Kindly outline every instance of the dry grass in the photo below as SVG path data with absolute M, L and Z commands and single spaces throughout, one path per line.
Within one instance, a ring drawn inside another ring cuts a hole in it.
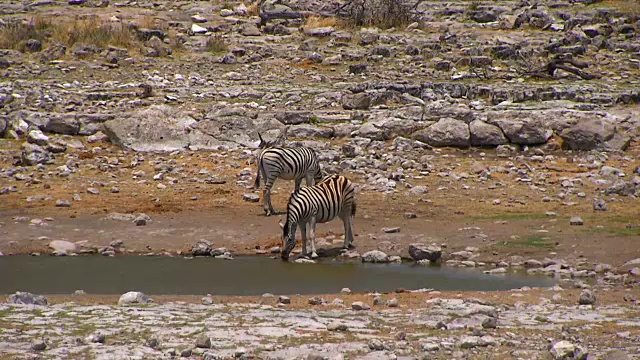
M 259 8 L 260 2 L 255 2 L 247 6 L 248 14 L 250 16 L 258 16 L 259 14 Z
M 12 23 L 0 29 L 0 47 L 24 51 L 26 42 L 30 39 L 35 39 L 40 41 L 44 44 L 48 42 L 59 42 L 71 47 L 77 43 L 83 43 L 100 47 L 106 47 L 110 45 L 126 48 L 132 48 L 136 46 L 136 40 L 132 32 L 125 24 L 117 23 L 101 22 L 98 18 L 82 19 L 77 17 L 66 21 L 53 22 L 50 20 L 35 16 L 25 23 Z
M 305 23 L 304 28 L 309 28 L 330 27 L 334 27 L 338 25 L 338 21 L 336 18 L 332 17 L 311 16 L 307 18 Z
M 353 0 L 348 7 L 343 8 L 345 12 L 341 17 L 349 27 L 375 26 L 382 29 L 397 28 L 405 28 L 411 21 L 412 16 L 410 6 L 404 3 L 400 0 Z
M 633 14 L 640 15 L 640 1 L 624 0 L 604 0 L 603 2 L 594 4 L 593 6 L 602 7 L 612 7 L 622 11 L 627 12 Z
M 213 35 L 208 38 L 205 46 L 207 51 L 216 54 L 218 54 L 226 52 L 228 48 L 228 45 L 222 36 L 218 35 Z
M 55 26 L 52 35 L 53 39 L 69 46 L 79 43 L 94 45 L 103 48 L 111 45 L 126 48 L 132 48 L 136 42 L 134 35 L 128 27 L 122 23 L 103 23 L 93 20 L 85 20 L 75 19 L 68 22 L 65 22 Z

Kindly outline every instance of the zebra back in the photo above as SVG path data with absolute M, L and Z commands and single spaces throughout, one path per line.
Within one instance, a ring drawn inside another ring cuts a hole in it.
M 287 172 L 301 176 L 313 170 L 316 179 L 320 177 L 320 167 L 317 155 L 313 149 L 306 147 L 267 147 L 259 154 L 259 166 L 263 166 L 267 173 L 275 170 L 280 173 Z
M 342 175 L 332 174 L 324 178 L 318 183 L 312 186 L 300 188 L 291 195 L 287 206 L 287 217 L 285 225 L 289 225 L 292 222 L 296 223 L 302 219 L 306 219 L 315 211 L 319 222 L 327 222 L 337 217 L 346 206 L 351 205 L 351 216 L 355 216 L 355 187 L 352 182 Z M 288 226 L 285 226 L 285 237 L 287 230 Z

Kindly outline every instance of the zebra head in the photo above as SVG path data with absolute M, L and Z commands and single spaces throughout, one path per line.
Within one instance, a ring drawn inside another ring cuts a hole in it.
M 287 261 L 291 252 L 295 247 L 296 243 L 295 236 L 295 223 L 291 223 L 287 221 L 286 225 L 279 223 L 280 226 L 283 230 L 282 241 L 281 260 Z
M 327 174 L 327 172 L 321 168 L 320 164 L 318 164 L 314 170 L 314 179 L 316 184 L 320 182 Z

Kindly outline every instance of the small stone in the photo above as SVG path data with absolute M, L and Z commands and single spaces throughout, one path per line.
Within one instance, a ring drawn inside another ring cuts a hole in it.
M 308 303 L 311 305 L 320 305 L 326 302 L 323 298 L 319 297 L 311 297 L 313 298 L 309 298 Z
M 60 200 L 56 200 L 55 206 L 58 207 L 71 207 L 71 202 L 67 200 L 66 200 L 58 199 Z
M 201 299 L 202 304 L 205 305 L 212 305 L 214 302 L 213 298 L 209 295 L 207 295 Z
M 486 329 L 495 329 L 497 326 L 497 319 L 493 317 L 489 317 L 485 319 L 484 319 L 482 323 L 482 327 Z
M 368 345 L 369 349 L 370 349 L 374 351 L 380 351 L 384 350 L 384 343 L 379 339 L 373 339 L 369 341 Z
M 400 231 L 400 227 L 384 227 L 383 229 L 382 227 L 382 232 L 387 233 L 399 233 Z
M 405 219 L 413 219 L 417 218 L 417 214 L 413 213 L 405 213 L 404 216 Z
M 42 340 L 34 340 L 31 345 L 31 349 L 35 351 L 42 351 L 46 349 L 47 347 L 46 343 Z
M 593 207 L 594 211 L 606 211 L 607 209 L 606 203 L 604 200 L 600 199 L 594 199 Z
M 246 193 L 248 194 L 243 194 L 243 200 L 249 202 L 258 202 L 260 201 L 260 197 L 258 195 L 254 194 Z
M 351 290 L 348 288 L 343 288 L 342 290 L 341 288 L 341 293 L 343 294 L 347 294 L 351 293 Z
M 333 321 L 327 325 L 327 330 L 330 331 L 347 331 L 348 329 L 347 325 L 344 324 L 336 321 Z
M 48 301 L 46 297 L 39 295 L 35 295 L 31 293 L 27 292 L 17 292 L 8 296 L 7 301 L 9 303 L 14 304 L 37 305 L 44 306 L 48 305 Z
M 563 340 L 553 344 L 550 352 L 554 359 L 567 359 L 573 356 L 577 348 L 573 344 L 568 341 Z
M 387 306 L 393 308 L 395 308 L 399 306 L 399 303 L 397 299 L 395 298 L 393 298 L 387 302 Z
M 572 216 L 570 219 L 570 225 L 579 226 L 580 226 L 584 224 L 584 221 L 580 218 L 582 217 L 576 216 Z
M 202 334 L 197 338 L 195 346 L 198 348 L 207 348 L 205 349 L 211 348 L 211 344 L 212 345 L 210 337 L 205 334 Z
M 101 333 L 95 333 L 87 338 L 87 341 L 91 343 L 102 343 L 102 345 L 105 341 L 105 335 Z
M 160 340 L 155 337 L 150 337 L 145 343 L 146 346 L 155 350 L 157 350 L 160 346 Z
M 285 296 L 279 296 L 278 299 L 278 303 L 281 304 L 291 304 L 291 299 L 289 297 Z
M 147 217 L 146 215 L 144 216 L 141 215 L 141 216 L 136 217 L 133 222 L 134 222 L 136 226 L 143 226 L 147 225 Z
M 183 357 L 191 357 L 193 352 L 192 349 L 185 349 L 181 351 L 180 356 Z
M 596 300 L 596 296 L 595 295 L 591 290 L 586 289 L 581 292 L 581 293 L 579 297 L 579 301 L 578 301 L 580 305 L 590 305 L 595 304 Z
M 370 306 L 362 302 L 358 301 L 357 302 L 353 302 L 351 305 L 352 309 L 357 311 L 364 310 L 370 310 Z
M 87 193 L 91 194 L 96 195 L 100 193 L 98 189 L 91 187 L 86 190 L 87 192 Z

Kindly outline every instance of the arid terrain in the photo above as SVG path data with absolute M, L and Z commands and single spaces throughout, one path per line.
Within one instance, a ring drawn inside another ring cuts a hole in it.
M 4 1 L 0 5 L 0 238 L 0 255 L 161 256 L 277 256 L 281 242 L 280 226 L 293 182 L 277 180 L 271 198 L 280 215 L 265 217 L 262 208 L 262 189 L 253 189 L 258 134 L 272 141 L 287 128 L 286 145 L 314 147 L 326 172 L 343 174 L 356 183 L 355 249 L 341 253 L 343 229 L 339 220 L 317 226 L 319 255 L 376 261 L 418 261 L 416 247 L 444 266 L 475 267 L 491 276 L 514 269 L 559 279 L 555 288 L 484 292 L 403 292 L 383 294 L 318 294 L 318 299 L 290 294 L 291 303 L 276 296 L 244 297 L 156 295 L 153 304 L 117 306 L 119 295 L 83 294 L 47 296 L 49 305 L 15 305 L 35 301 L 10 298 L 0 306 L 0 358 L 141 358 L 398 359 L 640 359 L 639 289 L 640 271 L 640 6 L 631 1 L 399 1 L 389 0 L 245 2 L 177 1 Z

